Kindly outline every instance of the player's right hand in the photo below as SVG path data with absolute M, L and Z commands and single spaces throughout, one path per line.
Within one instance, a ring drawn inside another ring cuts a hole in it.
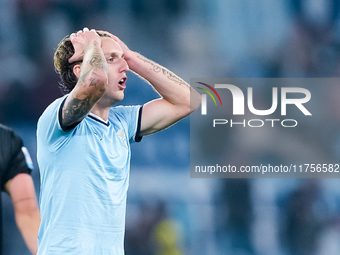
M 68 62 L 71 63 L 77 61 L 82 60 L 84 55 L 84 51 L 87 45 L 93 40 L 97 41 L 99 43 L 99 47 L 101 45 L 101 41 L 100 37 L 94 29 L 89 30 L 86 26 L 83 30 L 81 30 L 76 33 L 72 33 L 70 36 L 71 41 L 74 47 L 75 51 L 74 55 L 70 58 L 69 58 Z

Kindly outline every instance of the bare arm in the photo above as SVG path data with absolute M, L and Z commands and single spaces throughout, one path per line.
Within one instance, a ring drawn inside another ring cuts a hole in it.
M 188 115 L 199 107 L 201 100 L 200 94 L 187 83 L 176 75 L 164 67 L 131 50 L 120 40 L 115 36 L 112 37 L 118 42 L 123 49 L 125 57 L 130 69 L 148 81 L 161 96 L 161 98 L 151 101 L 144 105 L 143 109 L 141 125 L 141 135 L 148 135 L 168 127 Z
M 5 184 L 5 188 L 11 197 L 14 209 L 16 223 L 22 235 L 27 246 L 32 254 L 36 254 L 38 245 L 37 246 L 37 241 L 38 233 L 40 222 L 40 215 L 37 203 L 34 186 L 31 176 L 27 174 L 23 173 L 19 174 Z
M 77 33 L 71 35 L 71 40 L 74 45 L 78 43 L 78 49 L 79 47 L 79 42 L 83 47 L 84 55 L 82 64 L 76 65 L 73 70 L 79 79 L 75 87 L 66 100 L 62 110 L 62 124 L 67 127 L 79 122 L 90 112 L 93 107 L 105 92 L 108 78 L 108 70 L 107 63 L 101 48 L 101 40 L 97 33 L 93 30 L 84 29 L 84 32 Z
M 200 104 L 200 96 L 190 85 L 173 73 L 164 67 L 156 63 L 137 53 L 128 61 L 129 68 L 138 74 L 148 81 L 161 96 L 161 98 L 151 101 L 144 105 L 143 109 L 141 127 L 141 136 L 150 134 L 164 129 L 185 117 L 198 108 Z

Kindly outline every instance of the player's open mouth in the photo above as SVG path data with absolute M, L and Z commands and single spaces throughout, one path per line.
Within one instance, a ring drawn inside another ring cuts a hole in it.
M 125 89 L 126 87 L 125 83 L 127 79 L 126 77 L 122 78 L 118 83 L 120 88 Z

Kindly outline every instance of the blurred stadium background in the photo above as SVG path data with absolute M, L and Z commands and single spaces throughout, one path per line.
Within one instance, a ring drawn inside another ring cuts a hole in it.
M 187 81 L 191 78 L 212 77 L 338 77 L 340 70 L 340 0 L 128 0 L 124 1 L 104 0 L 0 0 L 0 122 L 14 128 L 22 137 L 34 160 L 35 169 L 32 175 L 39 195 L 39 173 L 36 161 L 36 123 L 44 108 L 61 94 L 58 87 L 58 76 L 53 69 L 53 53 L 59 41 L 65 36 L 85 27 L 107 30 L 118 36 L 132 49 L 169 68 Z M 128 197 L 126 236 L 126 255 L 225 255 L 340 255 L 340 187 L 338 179 L 189 179 L 189 118 L 169 129 L 143 139 L 141 143 L 132 146 L 131 179 Z M 3 223 L 4 255 L 24 255 L 29 254 L 14 223 L 12 206 L 7 195 L 3 194 Z M 130 73 L 124 104 L 142 104 L 155 97 L 155 92 Z M 330 127 L 326 125 L 327 145 L 338 160 L 340 155 L 340 134 L 336 125 Z M 339 88 L 334 87 L 328 96 L 332 111 L 328 116 L 339 125 Z M 318 151 L 320 145 L 317 139 L 309 145 L 311 151 Z M 247 160 L 247 153 L 237 152 L 238 160 Z

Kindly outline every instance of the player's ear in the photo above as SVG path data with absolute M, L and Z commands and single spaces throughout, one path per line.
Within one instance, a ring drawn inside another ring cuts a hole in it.
M 74 73 L 77 77 L 78 78 L 79 78 L 81 69 L 79 68 L 81 68 L 81 64 L 77 64 L 73 67 L 73 71 Z

